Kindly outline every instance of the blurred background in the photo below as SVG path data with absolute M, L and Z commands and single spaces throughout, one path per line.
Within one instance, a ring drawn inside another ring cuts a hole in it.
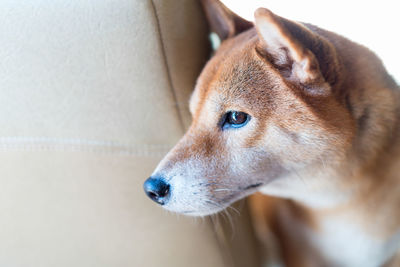
M 295 1 L 245 0 L 247 1 L 225 0 L 221 1 L 239 15 L 248 20 L 253 21 L 253 15 L 255 10 L 259 7 L 266 7 L 276 14 L 289 19 L 313 24 L 320 27 L 340 34 L 354 41 L 366 46 L 376 53 L 383 61 L 390 74 L 399 82 L 400 80 L 400 57 L 399 53 L 400 41 L 400 36 L 398 33 L 399 18 L 398 11 L 398 2 L 385 0 L 383 1 L 321 1 L 315 0 Z

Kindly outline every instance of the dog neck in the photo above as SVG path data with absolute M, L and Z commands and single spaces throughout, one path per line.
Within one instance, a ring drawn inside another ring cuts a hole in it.
M 368 91 L 354 91 L 349 94 L 348 100 L 357 124 L 357 132 L 350 149 L 344 158 L 336 164 L 332 164 L 327 160 L 322 161 L 290 175 L 272 181 L 260 190 L 265 194 L 292 199 L 300 207 L 294 214 L 302 214 L 300 220 L 290 214 L 288 219 L 294 231 L 304 234 L 314 247 L 318 247 L 326 257 L 339 265 L 348 266 L 378 266 L 390 259 L 399 248 L 400 240 L 400 212 L 398 208 L 400 204 L 400 192 L 398 175 L 400 171 L 400 165 L 397 159 L 400 155 L 400 133 L 399 129 L 400 121 L 400 97 L 396 88 L 379 91 L 379 89 L 373 88 Z M 332 250 L 332 247 L 342 247 L 343 251 Z M 364 255 L 361 259 L 358 255 Z

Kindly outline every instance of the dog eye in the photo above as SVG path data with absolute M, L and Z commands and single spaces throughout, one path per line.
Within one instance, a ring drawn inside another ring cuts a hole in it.
M 242 127 L 248 123 L 250 116 L 247 114 L 243 112 L 235 111 L 231 111 L 227 113 L 224 115 L 225 119 L 222 126 L 224 128 L 230 128 L 228 127 L 238 128 Z

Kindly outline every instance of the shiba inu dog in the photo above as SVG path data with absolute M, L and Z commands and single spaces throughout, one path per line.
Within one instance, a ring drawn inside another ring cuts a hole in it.
M 195 216 L 203 216 L 221 211 L 235 201 L 257 192 L 262 192 L 251 197 L 250 204 L 256 231 L 263 242 L 268 243 L 268 236 L 274 236 L 284 263 L 288 266 L 400 266 L 400 135 L 399 128 L 400 108 L 399 87 L 386 71 L 381 62 L 371 51 L 336 34 L 305 23 L 294 22 L 278 16 L 263 7 L 256 10 L 254 24 L 239 17 L 215 0 L 202 0 L 212 30 L 224 41 L 202 71 L 190 101 L 193 122 L 186 134 L 162 161 L 144 185 L 147 195 L 168 210 Z

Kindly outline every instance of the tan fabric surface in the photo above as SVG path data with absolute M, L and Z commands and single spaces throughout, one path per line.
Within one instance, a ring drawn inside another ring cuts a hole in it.
M 0 266 L 60 266 L 71 267 L 108 266 L 112 267 L 143 266 L 224 266 L 218 245 L 215 241 L 213 232 L 207 223 L 197 222 L 193 219 L 171 215 L 151 203 L 143 193 L 140 184 L 140 178 L 150 171 L 159 158 L 148 158 L 109 152 L 94 153 L 67 149 L 63 151 L 37 150 L 29 152 L 17 149 L 0 152 L 1 167 L 0 172 L 1 181 L 0 192 Z
M 161 36 L 172 85 L 175 92 L 176 102 L 185 128 L 191 123 L 191 117 L 188 108 L 188 100 L 194 87 L 193 81 L 195 80 L 210 54 L 210 50 L 206 49 L 210 46 L 207 37 L 208 30 L 205 24 L 205 19 L 202 13 L 198 12 L 201 8 L 200 1 L 196 0 L 176 1 L 153 0 L 157 16 L 160 22 Z
M 0 4 L 0 107 L 0 222 L 0 266 L 13 267 L 26 266 L 33 267 L 74 266 L 78 267 L 133 266 L 209 267 L 244 266 L 242 261 L 233 263 L 238 251 L 246 249 L 245 255 L 252 254 L 252 244 L 241 243 L 244 239 L 222 242 L 223 246 L 237 248 L 236 252 L 224 249 L 214 233 L 214 228 L 209 219 L 193 219 L 168 213 L 147 199 L 141 185 L 162 157 L 182 135 L 190 120 L 186 102 L 208 53 L 207 31 L 198 2 L 189 0 L 160 1 L 138 0 L 49 0 L 27 1 L 3 0 Z
M 173 144 L 183 132 L 179 120 L 163 57 L 162 47 L 159 41 L 158 26 L 151 1 L 139 0 L 74 0 L 70 1 L 58 0 L 23 1 L 5 0 L 0 5 L 2 16 L 0 26 L 2 49 L 0 49 L 0 83 L 3 89 L 0 103 L 2 110 L 8 116 L 0 116 L 0 125 L 8 125 L 0 128 L 0 136 L 48 137 L 55 138 L 112 141 L 125 144 Z

